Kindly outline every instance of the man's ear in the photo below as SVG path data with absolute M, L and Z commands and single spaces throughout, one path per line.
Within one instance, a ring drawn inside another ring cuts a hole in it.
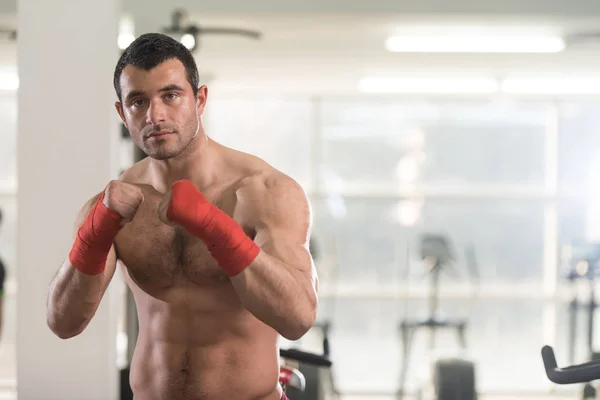
M 199 115 L 202 115 L 204 111 L 206 105 L 208 94 L 208 89 L 206 85 L 203 85 L 198 89 L 197 94 L 197 99 L 198 105 L 197 103 L 198 111 Z
M 126 121 L 124 116 L 123 111 L 122 104 L 118 101 L 115 102 L 115 107 L 122 121 L 125 125 L 127 127 Z

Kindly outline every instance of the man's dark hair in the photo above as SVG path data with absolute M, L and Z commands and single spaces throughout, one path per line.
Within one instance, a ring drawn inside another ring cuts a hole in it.
M 119 101 L 121 101 L 121 95 L 120 78 L 124 68 L 129 65 L 146 70 L 150 70 L 162 63 L 171 59 L 177 59 L 183 63 L 187 73 L 187 79 L 191 86 L 195 97 L 197 97 L 197 90 L 199 87 L 199 74 L 196 63 L 192 54 L 184 45 L 172 38 L 164 34 L 156 33 L 148 33 L 142 35 L 132 42 L 122 54 L 117 63 L 114 73 L 114 87 Z

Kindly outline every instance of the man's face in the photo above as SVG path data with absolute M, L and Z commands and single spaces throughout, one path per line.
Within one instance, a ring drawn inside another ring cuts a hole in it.
M 170 59 L 148 71 L 129 65 L 124 68 L 120 78 L 122 102 L 117 102 L 116 107 L 135 144 L 141 148 L 148 156 L 155 159 L 164 160 L 177 156 L 185 149 L 198 133 L 200 120 L 206 102 L 207 90 L 205 85 L 198 90 L 198 100 L 194 96 L 194 92 L 188 81 L 185 66 L 177 59 Z

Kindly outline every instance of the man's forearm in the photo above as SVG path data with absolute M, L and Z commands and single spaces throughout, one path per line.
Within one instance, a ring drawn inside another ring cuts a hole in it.
M 83 331 L 96 311 L 102 295 L 103 274 L 91 275 L 84 274 L 74 267 L 67 258 L 50 284 L 47 297 L 47 323 L 51 330 L 58 336 L 64 339 L 75 336 Z
M 305 272 L 283 264 L 281 261 L 262 250 L 258 257 L 241 273 L 231 279 L 234 288 L 244 307 L 259 319 L 276 330 L 285 338 L 291 340 L 296 340 L 303 336 L 312 326 L 316 318 L 317 300 L 314 277 L 308 276 Z

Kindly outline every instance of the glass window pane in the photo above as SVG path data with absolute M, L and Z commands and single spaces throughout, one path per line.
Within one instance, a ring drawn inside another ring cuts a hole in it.
M 368 188 L 377 186 L 392 190 L 402 184 L 451 185 L 481 184 L 544 185 L 545 136 L 549 108 L 544 104 L 484 102 L 411 102 L 364 100 L 360 101 L 323 101 L 320 110 L 320 129 L 322 136 L 320 182 L 325 191 L 333 185 L 355 186 Z
M 557 202 L 558 224 L 559 246 L 576 241 L 586 241 L 586 204 L 585 199 L 579 198 L 570 198 L 568 199 L 562 199 Z
M 313 200 L 315 217 L 314 238 L 325 253 L 335 252 L 339 261 L 339 280 L 346 283 L 387 284 L 405 279 L 406 259 L 406 247 L 411 248 L 411 273 L 419 269 L 419 238 L 422 233 L 442 233 L 449 237 L 454 247 L 461 276 L 468 277 L 465 250 L 470 243 L 474 245 L 482 282 L 498 283 L 503 282 L 531 283 L 541 285 L 543 272 L 544 205 L 542 201 L 525 201 L 494 199 L 486 200 L 407 200 L 388 198 L 375 199 L 365 198 L 346 198 L 334 195 Z
M 559 109 L 559 169 L 558 174 L 560 187 L 565 190 L 575 190 L 585 187 L 590 184 L 590 172 L 594 172 L 596 177 L 599 171 L 589 171 L 592 166 L 592 162 L 598 159 L 598 149 L 600 149 L 600 104 L 567 102 L 562 104 Z
M 220 98 L 210 99 L 205 112 L 205 122 L 208 136 L 226 146 L 258 156 L 280 170 L 294 178 L 307 190 L 310 182 L 311 171 L 310 148 L 314 129 L 313 106 L 309 100 L 301 99 L 261 98 L 251 98 L 238 97 L 234 98 Z

